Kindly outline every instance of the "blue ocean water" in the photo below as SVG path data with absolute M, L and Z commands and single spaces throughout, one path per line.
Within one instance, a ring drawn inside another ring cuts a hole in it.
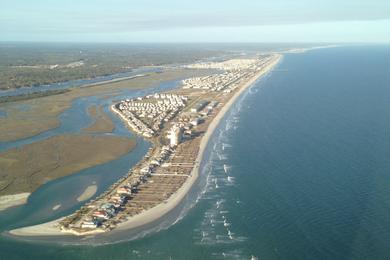
M 0 259 L 249 259 L 253 256 L 259 259 L 389 259 L 390 242 L 390 46 L 355 46 L 316 50 L 298 54 L 287 54 L 276 69 L 252 87 L 231 110 L 212 138 L 204 160 L 201 181 L 198 187 L 201 192 L 188 199 L 189 203 L 197 202 L 180 221 L 168 228 L 136 240 L 100 245 L 65 246 L 39 243 L 28 243 L 0 237 Z

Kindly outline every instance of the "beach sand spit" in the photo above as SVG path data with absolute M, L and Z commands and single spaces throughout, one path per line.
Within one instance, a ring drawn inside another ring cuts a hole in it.
M 79 202 L 87 200 L 93 196 L 97 191 L 97 185 L 91 185 L 89 186 L 85 189 L 85 191 L 77 198 L 77 202 L 78 200 Z

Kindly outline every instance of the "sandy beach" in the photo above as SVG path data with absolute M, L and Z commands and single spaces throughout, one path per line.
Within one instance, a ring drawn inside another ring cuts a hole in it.
M 152 222 L 160 218 L 179 205 L 179 204 L 188 193 L 199 176 L 200 168 L 200 164 L 203 158 L 203 155 L 209 141 L 214 131 L 224 117 L 226 113 L 240 96 L 244 92 L 251 86 L 261 77 L 273 69 L 276 64 L 281 60 L 282 55 L 275 55 L 271 63 L 258 72 L 256 75 L 240 86 L 239 90 L 236 92 L 222 108 L 209 125 L 205 134 L 201 139 L 199 152 L 196 159 L 194 168 L 192 170 L 190 177 L 188 177 L 186 181 L 179 189 L 179 190 L 163 203 L 139 214 L 129 218 L 124 222 L 117 225 L 116 230 L 126 230 L 136 228 Z M 19 236 L 56 236 L 67 235 L 60 231 L 56 226 L 60 219 L 54 221 L 34 226 L 17 229 L 10 231 L 11 234 Z
M 9 231 L 10 235 L 21 236 L 60 236 L 71 235 L 66 233 L 61 232 L 57 226 L 58 222 L 62 220 L 62 218 L 53 221 L 42 224 L 35 225 L 17 229 Z
M 26 203 L 28 198 L 31 193 L 18 193 L 20 194 L 8 195 L 0 196 L 0 211 L 15 206 L 21 205 L 25 203 Z

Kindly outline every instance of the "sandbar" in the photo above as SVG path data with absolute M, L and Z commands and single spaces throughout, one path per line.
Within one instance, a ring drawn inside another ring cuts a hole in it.
M 31 193 L 25 192 L 23 193 L 8 195 L 0 196 L 0 211 L 14 206 L 18 206 L 23 204 L 26 203 L 28 198 Z
M 55 205 L 52 209 L 54 211 L 58 210 L 61 206 L 61 204 L 59 204 Z
M 90 198 L 95 194 L 96 194 L 97 190 L 97 185 L 91 185 L 89 186 L 88 186 L 85 190 L 77 199 L 78 202 L 84 201 Z

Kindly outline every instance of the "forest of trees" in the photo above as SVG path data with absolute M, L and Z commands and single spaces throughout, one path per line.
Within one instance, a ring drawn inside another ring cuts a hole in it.
M 33 86 L 59 82 L 76 79 L 90 78 L 128 71 L 139 66 L 162 65 L 176 63 L 186 63 L 193 62 L 197 60 L 221 54 L 222 52 L 218 50 L 186 45 L 161 45 L 145 44 L 141 45 L 129 44 L 125 45 L 117 44 L 46 44 L 30 43 L 26 44 L 18 43 L 2 43 L 0 46 L 0 89 L 5 89 L 16 88 L 26 86 Z M 82 65 L 73 67 L 68 65 L 75 62 L 82 62 Z

